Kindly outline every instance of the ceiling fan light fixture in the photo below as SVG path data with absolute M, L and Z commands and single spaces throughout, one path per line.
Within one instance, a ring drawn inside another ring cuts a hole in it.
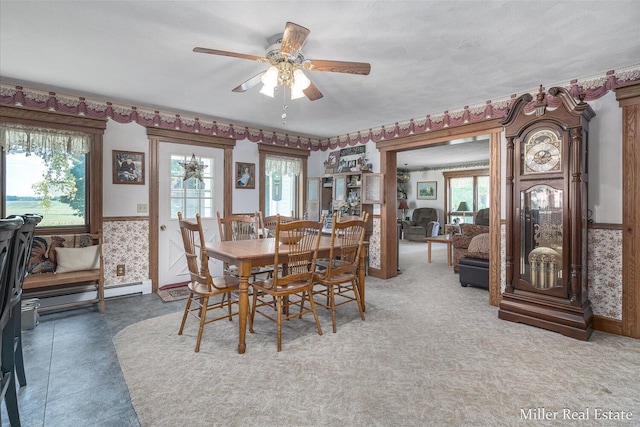
M 305 95 L 302 89 L 299 88 L 294 85 L 295 86 L 291 88 L 291 98 L 292 100 L 297 99 L 304 97 L 305 97 Z
M 311 82 L 304 73 L 301 69 L 297 69 L 293 72 L 294 78 L 294 84 L 292 88 L 292 90 L 299 90 L 301 91 L 308 88 L 310 86 Z
M 278 75 L 279 73 L 278 68 L 272 65 L 267 70 L 263 75 L 261 78 L 262 83 L 266 86 L 273 88 L 278 85 Z
M 264 83 L 260 91 L 263 95 L 270 96 L 268 97 L 274 98 L 274 91 L 275 87 L 274 86 L 270 86 Z

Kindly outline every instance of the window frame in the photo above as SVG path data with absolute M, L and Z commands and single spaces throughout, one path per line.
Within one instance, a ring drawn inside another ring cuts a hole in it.
M 106 127 L 107 120 L 94 118 L 82 117 L 51 112 L 45 112 L 30 110 L 18 107 L 0 106 L 0 123 L 14 124 L 80 132 L 91 135 L 91 151 L 85 155 L 86 173 L 85 178 L 87 183 L 85 187 L 86 195 L 86 225 L 73 226 L 37 227 L 36 235 L 58 234 L 97 233 L 102 230 L 103 141 L 103 137 Z M 0 150 L 0 174 L 3 178 L 0 188 L 0 215 L 5 216 L 6 210 L 5 202 L 7 193 L 5 176 L 6 170 L 6 154 L 5 150 Z
M 473 195 L 471 217 L 474 224 L 478 209 L 478 177 L 489 177 L 489 168 L 484 168 L 482 169 L 473 169 L 445 172 L 443 174 L 445 181 L 445 200 L 444 211 L 447 224 L 450 224 L 452 216 L 460 216 L 465 217 L 460 212 L 452 210 L 453 208 L 450 204 L 451 199 L 452 199 L 450 183 L 451 179 L 460 178 L 473 178 Z M 467 211 L 465 215 L 469 215 Z
M 302 218 L 302 213 L 306 212 L 305 208 L 307 188 L 306 183 L 307 175 L 307 164 L 310 151 L 308 150 L 286 147 L 263 145 L 265 144 L 258 144 L 259 158 L 260 177 L 259 182 L 259 208 L 261 212 L 265 212 L 266 179 L 264 175 L 266 159 L 268 155 L 300 159 L 302 162 L 301 175 L 297 184 L 297 198 L 295 205 L 294 216 L 298 218 Z

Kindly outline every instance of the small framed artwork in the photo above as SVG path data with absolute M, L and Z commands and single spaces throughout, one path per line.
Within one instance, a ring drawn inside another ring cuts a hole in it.
M 428 181 L 424 182 L 417 182 L 417 199 L 430 200 L 437 200 L 437 181 Z
M 113 150 L 113 184 L 128 184 L 145 185 L 145 153 L 128 151 Z
M 255 163 L 250 163 L 236 162 L 236 188 L 241 189 L 255 189 Z
M 337 150 L 336 151 L 330 152 L 328 156 L 327 160 L 325 163 L 325 172 L 326 174 L 330 174 L 335 173 L 338 166 L 339 156 L 340 156 L 340 152 L 341 151 Z

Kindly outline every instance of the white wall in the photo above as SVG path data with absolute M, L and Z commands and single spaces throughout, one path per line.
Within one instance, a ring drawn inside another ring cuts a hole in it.
M 597 223 L 603 223 L 622 224 L 622 112 L 615 98 L 615 92 L 610 92 L 602 98 L 588 102 L 597 114 L 590 122 L 588 156 L 589 160 L 589 177 L 588 206 L 593 212 L 593 221 Z
M 107 217 L 124 216 L 147 216 L 149 199 L 149 171 L 148 138 L 146 132 L 146 128 L 135 123 L 123 124 L 108 120 L 103 140 L 104 149 L 103 156 L 103 216 Z M 140 152 L 145 152 L 145 185 L 121 184 L 113 184 L 113 150 L 120 150 Z M 137 204 L 147 204 L 147 212 L 137 213 Z
M 233 189 L 233 213 L 247 213 L 254 212 L 259 210 L 259 189 L 260 175 L 262 172 L 259 168 L 259 163 L 258 144 L 245 139 L 238 141 L 233 151 L 233 172 L 234 180 L 232 185 Z M 237 175 L 236 162 L 251 163 L 255 163 L 255 189 L 236 189 L 235 178 Z
M 410 182 L 403 184 L 403 186 L 407 192 L 407 201 L 410 208 L 405 215 L 411 217 L 413 209 L 426 207 L 438 209 L 441 226 L 446 222 L 444 215 L 444 198 L 445 192 L 443 170 L 431 170 L 429 171 L 424 171 L 410 172 Z M 437 181 L 436 191 L 437 195 L 435 200 L 417 200 L 417 183 L 425 181 Z

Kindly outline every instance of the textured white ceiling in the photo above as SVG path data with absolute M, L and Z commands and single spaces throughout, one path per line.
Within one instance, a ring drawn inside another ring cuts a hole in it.
M 463 108 L 533 90 L 541 84 L 547 87 L 576 78 L 585 78 L 640 62 L 640 1 L 201 1 L 0 1 L 0 77 L 4 83 L 15 83 L 145 107 L 292 134 L 326 138 Z M 244 93 L 232 93 L 230 89 L 266 68 L 265 64 L 248 60 L 193 53 L 193 47 L 198 46 L 264 56 L 269 37 L 282 32 L 287 20 L 305 26 L 311 31 L 303 50 L 306 58 L 369 62 L 372 68 L 369 76 L 310 71 L 308 75 L 325 96 L 314 103 L 306 99 L 288 101 L 286 126 L 281 123 L 283 98 L 272 99 L 259 94 L 259 85 Z

